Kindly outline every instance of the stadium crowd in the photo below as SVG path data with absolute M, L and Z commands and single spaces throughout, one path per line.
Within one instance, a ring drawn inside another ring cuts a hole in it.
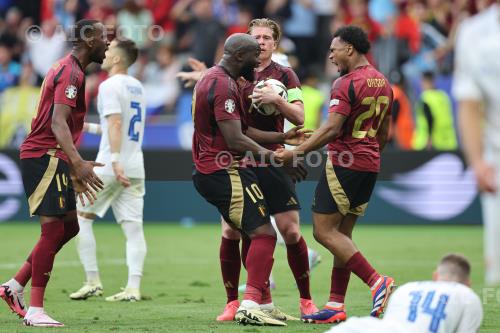
M 191 91 L 184 88 L 174 74 L 187 68 L 187 57 L 197 58 L 209 66 L 221 57 L 223 39 L 234 32 L 244 32 L 251 19 L 259 17 L 269 17 L 281 23 L 284 34 L 278 51 L 287 55 L 290 64 L 298 74 L 305 89 L 304 93 L 314 107 L 306 109 L 306 119 L 320 119 L 327 105 L 328 93 L 333 78 L 338 75 L 326 59 L 333 31 L 345 24 L 359 25 L 367 32 L 372 43 L 369 59 L 394 85 L 396 105 L 393 114 L 392 146 L 405 150 L 422 149 L 448 150 L 457 148 L 454 105 L 449 96 L 453 63 L 453 49 L 456 27 L 465 18 L 487 6 L 491 0 L 229 0 L 43 0 L 39 1 L 19 0 L 0 0 L 0 143 L 0 147 L 17 148 L 29 129 L 43 78 L 54 62 L 69 51 L 65 31 L 80 18 L 96 19 L 104 23 L 110 39 L 121 35 L 134 40 L 140 49 L 140 58 L 130 73 L 143 82 L 147 93 L 149 123 L 171 121 L 187 106 L 179 100 L 190 100 Z M 86 97 L 91 116 L 95 115 L 97 87 L 107 76 L 97 65 L 89 68 L 86 87 Z

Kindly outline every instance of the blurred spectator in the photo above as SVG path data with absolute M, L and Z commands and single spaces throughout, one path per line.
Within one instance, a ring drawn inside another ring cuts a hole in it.
M 22 68 L 20 64 L 12 60 L 12 51 L 8 46 L 4 44 L 0 44 L 0 94 L 6 89 L 15 85 L 18 83 Z
M 317 18 L 313 9 L 313 0 L 291 0 L 291 16 L 284 21 L 283 28 L 284 32 L 294 43 L 296 47 L 296 54 L 299 60 L 301 66 L 306 67 L 321 62 L 317 57 L 315 42 L 316 31 L 317 27 Z
M 313 9 L 317 17 L 317 33 L 315 39 L 315 45 L 317 49 L 318 64 L 323 67 L 324 58 L 325 60 L 328 54 L 332 36 L 331 24 L 335 14 L 338 10 L 339 0 L 313 0 Z
M 33 70 L 30 65 L 25 65 L 23 68 L 19 86 L 10 87 L 1 94 L 0 103 L 0 148 L 17 148 L 24 138 L 30 129 L 31 121 L 36 111 L 40 88 L 34 85 L 35 82 Z
M 389 136 L 389 141 L 393 147 L 405 150 L 412 150 L 413 148 L 414 122 L 411 104 L 404 90 L 404 78 L 397 72 L 393 72 L 389 79 L 392 84 L 393 94 L 393 101 L 391 117 L 391 124 Z
M 171 113 L 173 110 L 180 92 L 180 85 L 175 75 L 181 70 L 181 65 L 177 60 L 172 48 L 167 45 L 161 45 L 156 51 L 156 61 L 150 63 L 146 65 L 143 75 L 139 75 L 138 79 L 142 81 L 145 89 L 147 105 L 147 114 Z
M 15 61 L 20 62 L 23 51 L 23 42 L 24 37 L 22 33 L 22 23 L 23 19 L 21 11 L 16 7 L 11 7 L 6 14 L 5 23 L 0 32 L 0 43 L 2 43 L 9 47 L 11 51 L 12 57 Z
M 420 27 L 419 22 L 415 18 L 414 7 L 416 4 L 417 0 L 408 0 L 400 3 L 399 10 L 399 14 L 396 19 L 395 27 L 395 31 L 396 37 L 406 40 L 412 53 L 417 53 L 420 48 Z
M 175 34 L 175 23 L 170 14 L 173 7 L 175 3 L 175 0 L 147 0 L 147 7 L 153 16 L 153 20 L 154 24 L 160 26 L 163 30 L 164 34 L 164 39 L 168 41 L 168 42 L 172 42 Z
M 304 113 L 305 117 L 304 122 L 304 128 L 313 130 L 318 128 L 322 119 L 322 111 L 324 104 L 326 98 L 318 88 L 319 83 L 320 71 L 314 68 L 309 68 L 301 78 L 301 87 L 304 105 Z
M 151 40 L 148 34 L 153 23 L 153 18 L 149 9 L 142 7 L 144 1 L 138 0 L 127 0 L 124 5 L 123 9 L 117 14 L 117 22 L 119 27 L 120 35 L 134 41 L 139 49 L 143 49 L 151 44 Z
M 12 4 L 12 0 L 0 0 L 0 18 L 4 16 L 7 10 L 11 5 Z
M 388 18 L 385 23 L 380 37 L 372 45 L 373 47 L 371 52 L 375 60 L 374 63 L 379 71 L 389 78 L 394 73 L 398 73 L 402 64 L 406 62 L 410 57 L 410 51 L 407 40 L 398 38 L 395 33 L 395 18 Z
M 343 20 L 346 25 L 352 24 L 360 27 L 367 33 L 369 41 L 373 42 L 380 36 L 382 29 L 381 25 L 375 21 L 371 18 L 368 9 L 368 0 L 347 0 L 345 7 L 345 11 L 344 15 Z
M 225 32 L 225 29 L 219 21 L 213 16 L 212 0 L 179 0 L 173 8 L 172 13 L 173 17 L 178 21 L 188 26 L 186 31 L 180 38 L 177 45 L 180 50 L 188 51 L 192 57 L 204 62 L 209 68 L 215 63 L 215 59 L 219 59 L 222 55 Z
M 64 28 L 66 30 L 76 22 L 76 18 L 78 7 L 78 0 L 54 0 L 54 15 L 57 20 Z
M 38 75 L 40 82 L 47 73 L 52 65 L 63 56 L 67 49 L 66 36 L 64 32 L 55 19 L 49 19 L 42 23 L 41 30 L 33 32 L 27 40 L 27 50 L 30 62 L 33 64 L 34 71 Z
M 416 110 L 416 128 L 413 143 L 414 149 L 419 150 L 425 149 L 446 150 L 453 150 L 458 148 L 452 108 L 450 98 L 446 92 L 436 88 L 434 84 L 434 75 L 431 71 L 423 73 L 422 86 L 423 91 L 420 97 Z
M 241 7 L 239 11 L 237 16 L 237 20 L 236 23 L 228 27 L 226 35 L 229 36 L 235 33 L 246 33 L 248 29 L 248 26 L 252 19 L 252 14 L 249 8 L 245 7 Z
M 397 14 L 397 10 L 396 1 L 392 0 L 370 0 L 368 4 L 369 16 L 374 20 L 380 24 L 385 24 L 389 18 L 394 18 Z

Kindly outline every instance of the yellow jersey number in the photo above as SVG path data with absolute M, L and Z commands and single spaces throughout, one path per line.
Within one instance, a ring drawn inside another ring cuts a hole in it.
M 352 135 L 354 138 L 361 139 L 365 138 L 367 136 L 371 138 L 375 137 L 380 126 L 388 109 L 389 105 L 389 96 L 378 96 L 377 98 L 373 97 L 365 97 L 360 104 L 369 106 L 369 110 L 360 114 L 355 120 L 353 128 Z M 373 123 L 372 126 L 369 130 L 361 130 L 362 123 L 366 120 L 378 117 L 380 113 L 381 115 L 377 124 L 375 128 Z M 381 107 L 383 103 L 384 107 L 381 114 Z

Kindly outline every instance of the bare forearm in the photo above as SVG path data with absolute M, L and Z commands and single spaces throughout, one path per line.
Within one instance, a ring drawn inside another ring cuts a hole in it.
M 296 102 L 290 103 L 280 98 L 276 104 L 281 113 L 284 117 L 286 119 L 295 125 L 303 125 L 304 121 L 304 107 L 302 102 Z
M 464 153 L 469 164 L 473 165 L 478 161 L 482 160 L 484 147 L 483 144 L 483 131 L 482 127 L 483 119 L 483 113 L 479 108 L 481 107 L 479 103 L 470 101 L 472 102 L 460 102 L 460 110 L 458 119 Z
M 82 160 L 82 159 L 75 146 L 73 142 L 72 136 L 69 128 L 66 121 L 54 121 L 54 118 L 51 127 L 53 133 L 55 137 L 58 144 L 66 155 L 67 155 L 69 160 L 71 164 L 74 164 Z
M 311 151 L 317 150 L 317 149 L 321 148 L 336 137 L 338 136 L 338 132 L 332 127 L 326 123 L 313 133 L 313 135 L 302 144 L 295 148 L 295 151 L 299 151 L 305 154 Z
M 241 135 L 240 137 L 236 138 L 230 146 L 230 150 L 231 149 L 239 153 L 244 154 L 247 152 L 251 152 L 255 156 L 263 156 L 266 161 L 270 161 L 273 152 L 263 147 L 258 144 L 253 140 L 245 135 Z
M 284 143 L 284 133 L 268 131 L 264 131 L 251 127 L 249 127 L 246 132 L 245 134 L 249 137 L 256 142 L 260 144 L 280 144 Z

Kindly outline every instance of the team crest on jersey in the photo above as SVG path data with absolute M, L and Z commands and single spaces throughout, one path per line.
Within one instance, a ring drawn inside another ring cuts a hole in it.
M 77 94 L 77 88 L 73 85 L 68 85 L 65 90 L 65 94 L 67 98 L 72 99 L 76 98 Z
M 233 113 L 235 110 L 235 104 L 234 100 L 230 99 L 227 99 L 225 102 L 225 111 L 229 113 Z

